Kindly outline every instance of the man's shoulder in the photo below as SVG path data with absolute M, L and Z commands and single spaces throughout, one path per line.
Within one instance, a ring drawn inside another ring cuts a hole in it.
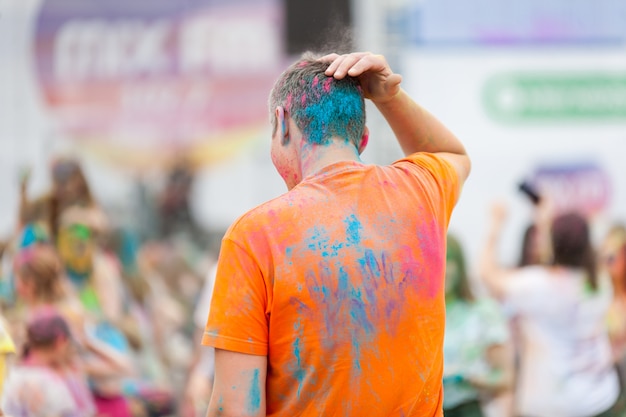
M 232 223 L 226 234 L 230 234 L 234 231 L 243 231 L 248 232 L 262 227 L 272 221 L 280 220 L 292 213 L 298 211 L 297 205 L 293 204 L 293 194 L 296 192 L 293 190 L 260 204 L 241 215 Z
M 408 155 L 397 160 L 391 164 L 392 166 L 405 165 L 410 164 L 431 170 L 434 169 L 438 171 L 443 169 L 448 170 L 453 168 L 450 163 L 440 156 L 435 153 L 423 152 L 419 152 Z

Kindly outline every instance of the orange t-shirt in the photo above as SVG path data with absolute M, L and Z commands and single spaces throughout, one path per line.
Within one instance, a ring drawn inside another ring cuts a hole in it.
M 387 166 L 366 165 L 358 162 L 338 162 L 307 178 L 287 193 L 248 212 L 232 225 L 223 239 L 212 303 L 203 343 L 221 349 L 268 357 L 266 400 L 268 416 L 442 416 L 443 339 L 445 322 L 444 285 L 447 225 L 460 190 L 457 174 L 450 164 L 433 154 L 418 153 Z

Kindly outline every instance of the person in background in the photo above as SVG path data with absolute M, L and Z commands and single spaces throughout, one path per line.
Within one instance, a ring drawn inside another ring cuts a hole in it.
M 538 200 L 534 203 L 533 220 L 524 228 L 517 263 L 513 266 L 499 267 L 500 272 L 507 274 L 524 267 L 544 264 L 549 256 L 549 249 L 546 244 L 546 236 L 548 232 L 550 219 L 548 218 L 551 208 L 551 201 L 545 197 Z M 513 369 L 513 379 L 509 389 L 502 391 L 485 403 L 483 410 L 488 417 L 508 417 L 513 411 L 514 392 L 520 365 L 520 355 L 519 348 L 521 344 L 520 340 L 519 319 L 513 310 L 508 309 L 506 303 L 500 303 L 500 309 L 507 320 L 510 334 L 508 349 L 512 355 Z M 499 241 L 503 232 L 504 221 L 493 222 L 489 232 L 491 236 L 488 245 L 493 241 Z M 505 212 L 505 207 L 502 202 L 492 204 L 500 212 Z M 485 250 L 492 250 L 491 247 Z
M 621 415 L 626 415 L 626 227 L 622 224 L 614 224 L 607 233 L 602 246 L 600 256 L 600 271 L 609 275 L 613 286 L 613 299 L 608 313 L 607 322 L 614 360 L 620 377 L 620 396 L 619 403 L 625 412 Z
M 31 315 L 26 324 L 26 341 L 23 355 L 18 364 L 10 372 L 2 399 L 2 408 L 8 416 L 31 417 L 95 417 L 95 408 L 88 387 L 85 374 L 76 362 L 76 353 L 69 326 L 63 317 L 53 309 L 40 309 Z
M 201 345 L 202 337 L 209 312 L 217 270 L 217 264 L 213 263 L 206 277 L 204 285 L 196 306 L 193 317 L 196 328 L 196 333 L 194 338 L 196 347 L 188 374 L 188 379 L 185 386 L 184 399 L 181 411 L 182 417 L 199 417 L 204 415 L 211 395 L 214 377 L 214 370 L 215 352 L 214 348 Z
M 15 344 L 9 331 L 9 327 L 4 317 L 0 315 L 0 399 L 4 389 L 4 383 L 8 373 L 10 360 L 11 361 L 16 353 Z
M 472 292 L 466 269 L 465 257 L 460 242 L 453 236 L 448 234 L 446 264 L 446 327 L 444 343 L 444 416 L 449 417 L 483 417 L 482 401 L 495 396 L 511 387 L 513 366 L 509 342 L 509 334 L 507 324 L 497 304 L 489 299 L 476 299 Z
M 29 198 L 27 194 L 29 179 L 29 174 L 23 176 L 20 183 L 20 205 L 19 212 L 20 216 L 18 228 L 30 223 L 43 223 L 52 241 L 56 241 L 58 234 L 63 213 L 68 209 L 78 206 L 88 213 L 90 227 L 97 229 L 104 228 L 108 223 L 107 217 L 96 201 L 90 189 L 89 184 L 78 159 L 70 157 L 57 157 L 50 164 L 50 175 L 52 182 L 52 187 L 50 191 L 34 199 Z
M 97 231 L 101 230 L 107 227 L 109 222 L 105 214 L 96 202 L 80 163 L 77 159 L 68 157 L 59 157 L 52 162 L 51 167 L 51 176 L 53 181 L 53 185 L 49 205 L 49 220 L 51 236 L 56 239 L 59 231 L 64 213 L 71 208 L 81 208 L 85 214 L 89 226 L 93 229 Z
M 77 344 L 81 365 L 89 378 L 91 388 L 98 411 L 104 416 L 112 409 L 111 417 L 122 417 L 129 414 L 127 403 L 123 395 L 123 379 L 134 375 L 134 368 L 130 358 L 97 338 L 94 331 L 95 323 L 93 316 L 88 314 L 69 281 L 64 274 L 63 265 L 54 248 L 48 244 L 38 243 L 25 248 L 15 256 L 14 264 L 16 288 L 19 303 L 12 315 L 17 346 L 22 347 L 27 340 L 24 324 L 41 309 L 53 309 L 59 312 L 69 324 Z
M 552 262 L 548 265 L 538 265 L 507 271 L 499 267 L 496 256 L 497 234 L 505 215 L 501 206 L 495 206 L 492 215 L 492 228 L 480 262 L 481 277 L 492 294 L 497 297 L 518 317 L 520 336 L 520 366 L 515 395 L 515 415 L 525 417 L 587 417 L 612 415 L 619 391 L 619 381 L 613 365 L 609 338 L 604 323 L 611 299 L 611 284 L 597 274 L 594 251 L 591 244 L 588 225 L 585 218 L 575 213 L 561 214 L 550 220 L 549 237 Z

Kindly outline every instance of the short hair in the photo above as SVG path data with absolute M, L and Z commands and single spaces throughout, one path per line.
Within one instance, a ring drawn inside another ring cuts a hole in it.
M 274 111 L 278 106 L 282 106 L 293 120 L 302 133 L 306 141 L 312 144 L 327 144 L 333 136 L 341 137 L 359 147 L 365 128 L 365 102 L 361 86 L 357 78 L 347 76 L 340 80 L 323 74 L 330 64 L 321 61 L 313 54 L 309 52 L 303 54 L 302 58 L 286 69 L 278 79 L 271 91 L 269 101 L 270 121 L 273 127 L 272 135 L 276 132 L 277 124 Z

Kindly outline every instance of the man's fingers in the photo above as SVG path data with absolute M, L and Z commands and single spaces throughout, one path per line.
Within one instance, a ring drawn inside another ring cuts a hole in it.
M 352 54 L 351 54 L 342 56 L 335 60 L 331 65 L 333 68 L 332 76 L 337 79 L 341 79 L 345 77 L 348 73 L 348 72 L 355 64 L 361 58 Z
M 339 55 L 335 53 L 331 53 L 320 58 L 317 60 L 324 62 L 331 62 L 337 59 L 340 55 Z
M 357 76 L 364 72 L 368 68 L 361 65 L 357 65 L 362 59 L 368 55 L 367 53 L 351 53 L 353 54 L 341 55 L 333 54 L 323 57 L 322 60 L 330 61 L 331 58 L 334 58 L 325 73 L 328 76 L 332 76 L 337 79 L 341 79 L 348 75 L 353 76 Z M 357 67 L 356 71 L 351 69 L 356 66 Z
M 332 56 L 332 60 L 330 63 L 329 67 L 325 70 L 325 75 L 330 76 L 334 76 L 335 73 L 337 69 L 341 63 L 344 59 L 344 56 L 341 56 L 336 54 L 332 54 L 322 58 L 330 57 L 329 58 L 328 60 L 321 59 L 326 62 L 330 61 L 330 60 Z
M 364 73 L 369 71 L 374 72 L 386 72 L 391 73 L 387 67 L 386 62 L 382 56 L 378 55 L 367 54 L 363 54 L 359 56 L 347 71 L 347 74 L 351 76 L 356 77 Z

